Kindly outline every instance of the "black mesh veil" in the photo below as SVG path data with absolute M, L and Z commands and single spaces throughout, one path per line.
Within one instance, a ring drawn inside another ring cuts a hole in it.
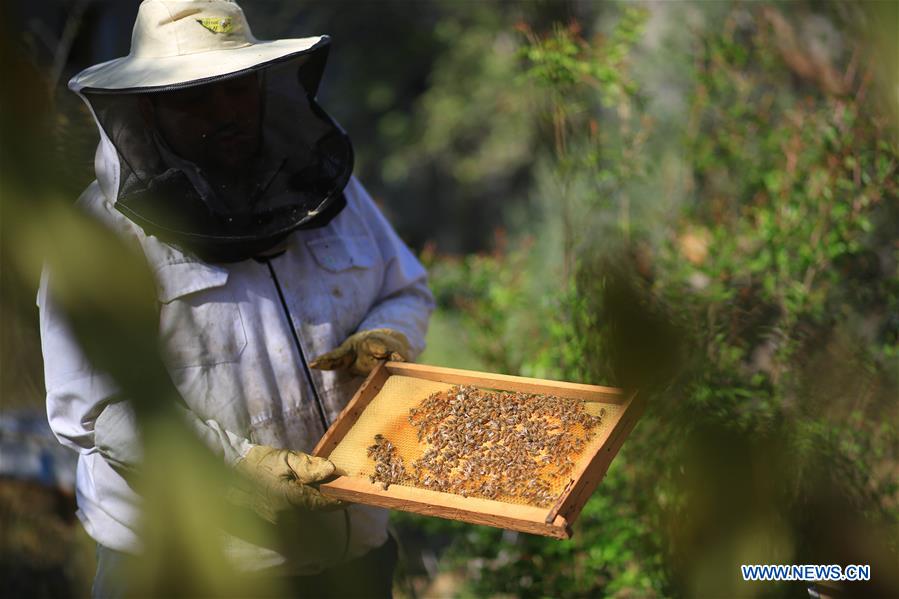
M 120 173 L 115 207 L 145 231 L 213 263 L 243 260 L 271 248 L 295 229 L 323 226 L 346 205 L 342 194 L 353 169 L 353 150 L 347 134 L 314 100 L 327 52 L 328 46 L 212 80 L 166 87 L 124 91 L 82 90 L 118 156 Z

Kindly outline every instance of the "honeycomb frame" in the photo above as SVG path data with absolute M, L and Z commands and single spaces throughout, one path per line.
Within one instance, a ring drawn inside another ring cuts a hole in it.
M 347 501 L 396 509 L 559 538 L 570 538 L 572 524 L 589 496 L 599 483 L 612 460 L 642 412 L 642 405 L 635 394 L 625 395 L 620 389 L 396 362 L 385 362 L 372 372 L 314 450 L 314 454 L 330 459 L 337 467 L 338 478 L 320 486 L 324 494 Z M 602 423 L 575 461 L 575 465 L 569 475 L 552 483 L 557 498 L 550 508 L 531 505 L 521 501 L 464 496 L 424 488 L 392 484 L 387 488 L 369 479 L 375 465 L 366 452 L 376 434 L 382 434 L 393 442 L 404 459 L 413 460 L 424 451 L 408 418 L 409 410 L 433 393 L 449 389 L 455 385 L 469 385 L 482 389 L 549 395 L 584 402 L 589 413 L 604 412 Z

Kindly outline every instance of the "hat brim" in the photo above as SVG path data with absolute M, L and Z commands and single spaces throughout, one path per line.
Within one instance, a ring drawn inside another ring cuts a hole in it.
M 330 39 L 327 35 L 306 38 L 259 41 L 237 48 L 158 58 L 127 56 L 89 67 L 72 78 L 68 85 L 72 91 L 149 92 L 186 84 L 199 84 L 209 80 L 247 70 L 268 63 L 313 51 L 330 43 Z

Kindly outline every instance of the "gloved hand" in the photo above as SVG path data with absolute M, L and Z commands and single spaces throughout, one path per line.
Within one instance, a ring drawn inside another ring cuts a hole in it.
M 392 329 L 383 328 L 357 332 L 348 338 L 334 350 L 326 353 L 310 361 L 310 367 L 325 370 L 348 369 L 353 373 L 359 375 L 368 375 L 382 360 L 407 361 L 411 355 L 410 345 L 405 335 Z
M 231 489 L 230 497 L 234 503 L 250 508 L 263 518 L 274 523 L 278 512 L 295 507 L 310 510 L 331 510 L 346 507 L 343 502 L 325 497 L 311 484 L 324 480 L 334 473 L 335 465 L 326 459 L 312 456 L 301 452 L 258 445 L 254 445 L 243 459 L 237 462 L 236 469 L 250 479 L 250 489 Z

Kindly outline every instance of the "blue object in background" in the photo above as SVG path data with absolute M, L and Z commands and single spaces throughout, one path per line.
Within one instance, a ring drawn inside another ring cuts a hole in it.
M 74 492 L 75 472 L 77 454 L 59 444 L 47 423 L 46 414 L 36 410 L 18 410 L 0 414 L 0 477 L 32 481 L 70 494 Z

